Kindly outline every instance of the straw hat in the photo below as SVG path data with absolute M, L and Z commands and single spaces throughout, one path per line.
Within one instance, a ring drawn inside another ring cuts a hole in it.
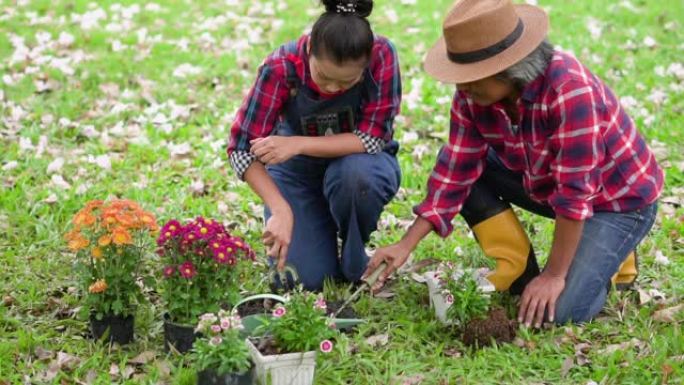
M 449 83 L 466 83 L 497 74 L 521 60 L 534 50 L 546 37 L 548 29 L 548 17 L 542 9 L 529 5 L 515 5 L 509 0 L 461 0 L 456 2 L 445 18 L 443 25 L 443 35 L 427 54 L 424 63 L 424 67 L 427 73 L 438 80 Z

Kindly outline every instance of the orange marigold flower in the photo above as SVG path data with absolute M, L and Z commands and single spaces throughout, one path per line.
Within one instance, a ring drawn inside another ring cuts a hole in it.
M 127 228 L 136 227 L 136 219 L 131 215 L 128 213 L 120 212 L 115 214 L 115 217 L 118 222 L 123 226 Z
M 102 249 L 98 247 L 94 247 L 91 251 L 91 254 L 94 259 L 99 260 L 103 259 L 103 253 Z
M 115 228 L 112 232 L 112 240 L 115 245 L 133 244 L 133 240 L 131 235 L 126 228 L 120 226 Z
M 149 227 L 157 227 L 156 218 L 152 214 L 145 212 L 143 212 L 141 216 L 141 220 L 145 226 Z
M 89 227 L 96 223 L 96 216 L 92 215 L 91 211 L 86 209 L 82 209 L 76 214 L 72 220 L 72 223 L 76 226 L 80 227 L 82 226 Z
M 111 235 L 102 235 L 98 240 L 98 245 L 103 247 L 108 245 L 111 243 L 112 239 Z
M 100 293 L 104 292 L 107 288 L 108 286 L 104 280 L 102 279 L 101 279 L 96 281 L 96 282 L 89 286 L 89 289 L 88 289 L 90 293 Z
M 83 249 L 89 245 L 89 241 L 88 239 L 84 237 L 79 233 L 79 234 L 74 236 L 73 238 L 68 241 L 68 247 L 73 251 L 78 251 L 82 249 Z

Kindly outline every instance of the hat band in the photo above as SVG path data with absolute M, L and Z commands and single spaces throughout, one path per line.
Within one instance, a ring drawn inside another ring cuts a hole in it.
M 490 58 L 502 52 L 514 44 L 521 36 L 524 28 L 524 25 L 521 19 L 519 19 L 517 26 L 509 35 L 502 40 L 488 47 L 470 52 L 458 53 L 447 51 L 448 58 L 453 62 L 461 64 L 467 64 L 482 61 Z

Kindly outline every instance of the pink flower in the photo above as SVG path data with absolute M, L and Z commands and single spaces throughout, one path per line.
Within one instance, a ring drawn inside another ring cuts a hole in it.
M 215 325 L 211 325 L 211 331 L 216 334 L 220 333 L 222 331 L 222 327 L 219 325 L 213 324 Z
M 320 343 L 319 347 L 322 353 L 328 353 L 332 351 L 333 349 L 333 343 L 329 340 L 325 340 Z
M 331 322 L 328 324 L 329 328 L 333 329 L 337 329 L 336 323 L 332 322 Z
M 317 309 L 325 310 L 327 309 L 327 305 L 326 302 L 323 297 L 319 296 L 316 300 L 314 304 L 314 308 Z
M 189 261 L 187 261 L 180 265 L 178 269 L 180 273 L 183 278 L 189 279 L 193 278 L 196 274 L 197 272 L 194 265 Z
M 445 295 L 445 300 L 446 304 L 450 305 L 454 303 L 454 298 L 452 294 L 450 293 L 449 293 Z
M 222 330 L 227 330 L 231 328 L 231 322 L 230 318 L 221 318 L 220 323 L 220 328 L 224 329 Z
M 222 337 L 220 336 L 215 336 L 211 338 L 209 342 L 211 345 L 216 346 L 220 345 L 223 341 Z
M 285 307 L 281 305 L 279 305 L 272 311 L 273 316 L 278 318 L 284 316 L 286 313 L 287 312 Z
M 175 271 L 176 270 L 174 266 L 170 265 L 171 266 L 166 266 L 163 270 L 163 274 L 165 278 L 169 278 L 174 275 Z

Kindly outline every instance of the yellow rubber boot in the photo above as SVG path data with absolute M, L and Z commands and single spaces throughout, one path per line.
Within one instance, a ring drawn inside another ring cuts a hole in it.
M 627 257 L 620 266 L 617 273 L 612 277 L 612 282 L 615 286 L 617 290 L 622 291 L 630 289 L 634 284 L 638 275 L 637 259 L 636 252 L 632 251 Z
M 508 290 L 513 294 L 521 294 L 528 282 L 540 273 L 531 244 L 521 224 L 512 209 L 509 208 L 472 226 L 472 229 L 484 253 L 488 256 L 496 260 L 496 269 L 487 277 L 499 292 Z

